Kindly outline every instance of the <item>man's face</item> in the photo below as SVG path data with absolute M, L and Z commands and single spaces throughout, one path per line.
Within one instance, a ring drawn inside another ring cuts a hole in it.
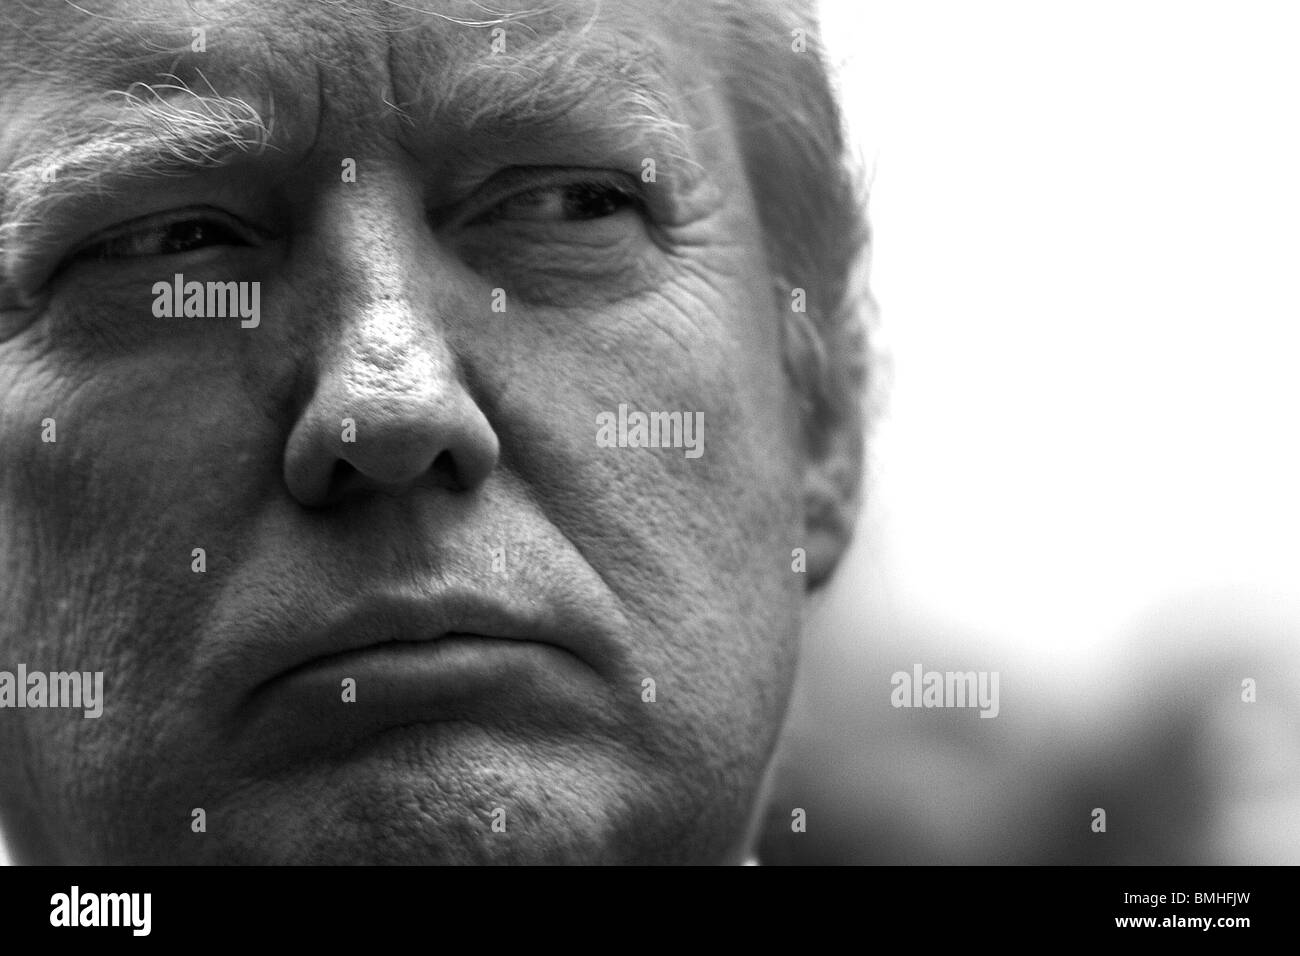
M 688 38 L 638 0 L 479 27 L 479 6 L 446 6 L 438 17 L 377 5 L 139 2 L 82 10 L 49 4 L 6 29 L 24 54 L 0 56 L 0 167 L 7 170 L 0 328 L 0 669 L 103 671 L 104 716 L 68 709 L 0 709 L 0 785 L 12 842 L 60 861 L 361 862 L 723 859 L 737 844 L 783 714 L 795 658 L 803 577 L 791 572 L 791 550 L 802 544 L 802 454 L 794 399 L 782 370 L 779 316 L 728 107 Z M 258 283 L 258 318 L 168 316 L 176 274 L 184 281 Z M 618 447 L 620 406 L 702 424 L 702 447 Z M 598 439 L 600 414 L 612 412 L 614 447 Z M 255 113 L 270 130 L 264 150 L 251 145 Z

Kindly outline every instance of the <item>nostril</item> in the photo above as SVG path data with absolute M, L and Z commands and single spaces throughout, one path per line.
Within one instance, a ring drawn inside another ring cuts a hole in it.
M 350 475 L 355 473 L 356 469 L 347 461 L 340 459 L 335 462 L 330 478 L 329 483 L 329 488 L 341 488 L 348 480 Z
M 437 455 L 429 470 L 429 474 L 441 485 L 459 490 L 464 487 L 460 479 L 454 458 L 450 450 L 444 450 Z
M 348 490 L 357 483 L 360 477 L 359 472 L 347 461 L 340 459 L 335 461 L 326 488 L 324 503 L 329 504 L 334 504 L 347 494 Z
M 400 483 L 391 487 L 367 478 L 365 474 L 348 461 L 340 459 L 335 462 L 331 472 L 328 497 L 329 502 L 336 502 L 361 489 L 378 490 L 393 493 L 399 490 Z M 420 485 L 440 487 L 455 491 L 465 490 L 453 453 L 449 450 L 439 453 L 425 473 L 413 482 Z

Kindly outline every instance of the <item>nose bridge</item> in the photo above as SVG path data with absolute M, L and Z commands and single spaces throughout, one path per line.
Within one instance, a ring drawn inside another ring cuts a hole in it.
M 309 253 L 324 265 L 318 273 L 324 280 L 319 297 L 330 338 L 335 339 L 331 358 L 348 386 L 363 390 L 387 387 L 400 390 L 433 385 L 456 375 L 456 362 L 447 338 L 447 320 L 453 296 L 451 281 L 438 282 L 437 252 L 425 227 L 420 200 L 398 178 L 372 173 L 367 184 L 340 185 L 318 212 L 315 246 Z
M 340 338 L 330 357 L 328 373 L 335 377 L 342 401 L 351 406 L 385 405 L 392 402 L 437 401 L 437 394 L 451 389 L 458 376 L 455 360 L 443 334 L 440 317 L 423 308 L 408 295 L 401 292 L 364 300 L 342 317 L 337 333 Z
M 414 184 L 398 170 L 368 170 L 366 183 L 339 183 L 317 200 L 312 216 L 313 247 L 308 252 L 323 263 L 337 292 L 346 292 L 355 303 L 380 302 L 409 297 L 418 273 L 413 268 L 421 257 L 421 249 L 428 241 L 421 199 Z

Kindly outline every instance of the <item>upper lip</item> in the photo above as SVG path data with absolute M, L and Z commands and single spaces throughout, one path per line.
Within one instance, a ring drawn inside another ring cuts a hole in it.
M 430 596 L 399 591 L 371 592 L 325 614 L 324 623 L 296 630 L 274 655 L 270 676 L 254 688 L 254 692 L 283 677 L 337 655 L 396 642 L 433 642 L 452 633 L 547 643 L 567 651 L 595 670 L 610 656 L 614 644 L 586 619 L 561 605 L 494 595 L 474 590 L 454 589 Z

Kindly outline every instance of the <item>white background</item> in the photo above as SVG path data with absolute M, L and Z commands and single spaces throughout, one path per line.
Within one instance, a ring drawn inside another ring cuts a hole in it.
M 844 68 L 846 107 L 875 173 L 870 212 L 875 230 L 873 284 L 881 307 L 882 343 L 893 359 L 889 414 L 872 444 L 874 491 L 870 544 L 899 599 L 934 607 L 997 641 L 1085 666 L 1148 605 L 1192 590 L 1242 586 L 1284 602 L 1300 580 L 1300 464 L 1295 422 L 1300 396 L 1300 8 L 1296 4 L 1163 2 L 875 2 L 830 0 L 825 34 Z
M 888 407 L 871 440 L 867 510 L 854 549 L 814 623 L 792 724 L 790 805 L 813 801 L 807 787 L 829 787 L 841 828 L 876 819 L 858 835 L 866 844 L 905 832 L 891 860 L 989 862 L 1008 846 L 1006 815 L 1047 822 L 1016 851 L 1039 860 L 1103 798 L 1127 801 L 1107 859 L 1155 863 L 1154 851 L 1226 862 L 1300 862 L 1300 516 L 1296 413 L 1300 406 L 1300 54 L 1300 4 L 1249 2 L 885 2 L 824 0 L 824 34 L 841 69 L 846 110 L 873 175 L 874 286 Z M 941 725 L 888 706 L 890 673 L 920 664 L 1002 672 L 1000 719 Z M 1239 701 L 1241 678 L 1257 679 L 1260 697 L 1253 710 Z

